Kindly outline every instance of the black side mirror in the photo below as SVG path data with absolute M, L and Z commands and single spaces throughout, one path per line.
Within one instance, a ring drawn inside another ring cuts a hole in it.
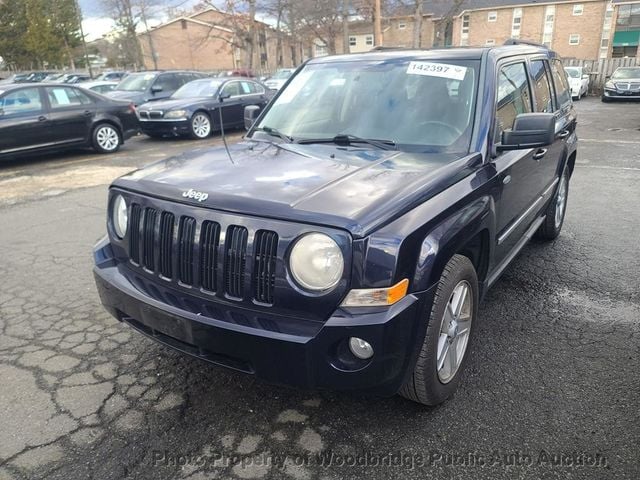
M 555 139 L 555 126 L 556 120 L 554 114 L 550 113 L 529 113 L 518 115 L 515 120 L 512 129 L 503 131 L 501 143 L 497 147 L 498 151 L 526 149 L 544 147 L 552 144 Z
M 253 125 L 260 113 L 261 107 L 254 105 L 250 105 L 245 107 L 244 112 L 244 125 L 246 130 L 249 130 Z
M 151 87 L 151 91 L 153 94 L 158 93 L 163 91 L 163 87 L 160 85 L 154 85 Z
M 223 102 L 231 97 L 231 94 L 227 93 L 221 93 L 218 95 L 218 99 L 221 103 Z

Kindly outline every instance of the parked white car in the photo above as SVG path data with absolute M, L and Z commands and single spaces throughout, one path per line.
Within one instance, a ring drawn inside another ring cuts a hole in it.
M 106 95 L 109 92 L 113 91 L 119 82 L 115 81 L 101 81 L 97 80 L 99 81 L 84 82 L 77 85 L 82 88 L 90 90 L 100 94 Z
M 279 90 L 285 84 L 288 79 L 295 71 L 295 69 L 283 68 L 285 69 L 279 69 L 274 75 L 269 78 L 264 82 L 267 87 L 272 90 Z
M 588 93 L 590 79 L 589 72 L 583 67 L 565 67 L 568 77 L 573 99 L 578 100 Z

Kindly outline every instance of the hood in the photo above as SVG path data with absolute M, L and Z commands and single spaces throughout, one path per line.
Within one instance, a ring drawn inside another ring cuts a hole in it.
M 401 211 L 406 211 L 469 174 L 472 166 L 482 158 L 477 154 L 461 157 L 450 154 L 420 154 L 329 145 L 274 144 L 266 142 L 246 141 L 229 147 L 233 160 L 229 159 L 224 148 L 204 148 L 164 160 L 124 176 L 114 182 L 114 186 L 156 197 L 235 213 L 337 227 L 348 230 L 356 237 L 363 236 Z
M 186 99 L 169 99 L 150 102 L 145 103 L 139 106 L 139 110 L 161 110 L 166 111 L 174 109 L 188 108 L 189 107 L 207 100 L 206 98 L 188 98 Z

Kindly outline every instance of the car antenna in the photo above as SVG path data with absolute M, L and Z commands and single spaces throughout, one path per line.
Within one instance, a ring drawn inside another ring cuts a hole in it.
M 221 135 L 228 157 L 232 164 L 235 164 L 231 154 L 227 143 L 225 134 L 224 130 L 222 110 L 222 104 L 225 98 L 221 93 L 219 96 L 219 101 L 220 105 L 218 109 L 219 121 L 220 123 Z

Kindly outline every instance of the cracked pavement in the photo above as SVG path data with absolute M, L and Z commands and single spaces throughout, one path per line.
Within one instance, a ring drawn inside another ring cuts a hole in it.
M 559 239 L 550 244 L 530 243 L 490 292 L 481 307 L 469 364 L 456 397 L 436 408 L 425 408 L 397 397 L 384 399 L 351 394 L 304 391 L 275 386 L 180 355 L 145 338 L 110 317 L 101 306 L 93 283 L 91 247 L 105 230 L 107 174 L 203 145 L 199 143 L 134 139 L 115 157 L 71 153 L 9 162 L 0 166 L 0 480 L 35 479 L 223 479 L 236 478 L 329 479 L 364 478 L 549 479 L 555 478 L 640 479 L 640 342 L 640 111 L 637 104 L 602 104 L 595 98 L 578 102 L 580 148 L 570 192 L 566 223 Z M 566 455 L 563 465 L 553 464 L 558 455 Z

